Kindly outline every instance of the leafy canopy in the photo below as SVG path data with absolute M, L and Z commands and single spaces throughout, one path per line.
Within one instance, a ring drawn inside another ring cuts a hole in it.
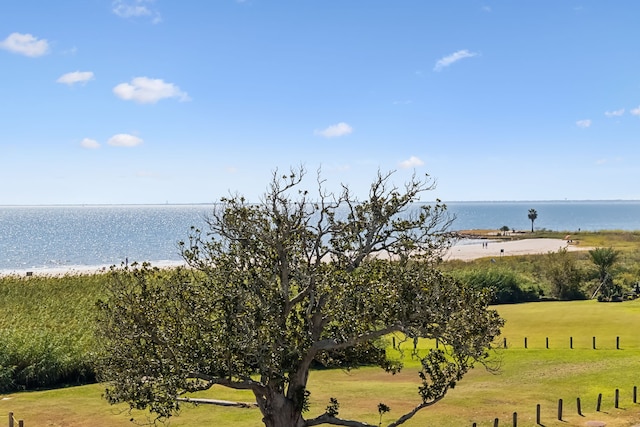
M 494 311 L 487 310 L 488 293 L 466 287 L 436 269 L 442 253 L 451 245 L 447 228 L 452 220 L 441 203 L 415 206 L 420 194 L 434 187 L 431 179 L 412 179 L 402 187 L 391 185 L 392 174 L 377 174 L 366 200 L 358 201 L 345 185 L 339 195 L 328 194 L 319 175 L 313 193 L 303 187 L 304 172 L 302 168 L 282 176 L 275 173 L 260 203 L 252 204 L 236 194 L 221 200 L 207 219 L 208 231 L 193 229 L 187 241 L 179 243 L 188 268 L 164 271 L 145 266 L 114 270 L 109 299 L 101 302 L 101 340 L 105 347 L 99 359 L 101 378 L 108 383 L 106 398 L 113 403 L 127 401 L 132 408 L 148 409 L 159 419 L 165 419 L 181 408 L 177 397 L 217 385 L 252 391 L 266 427 L 333 425 L 370 426 L 365 422 L 339 418 L 339 400 L 333 397 L 323 413 L 309 414 L 307 381 L 313 361 L 329 354 L 376 342 L 391 333 L 402 339 L 437 338 L 444 345 L 423 357 L 415 408 L 388 425 L 397 427 L 420 410 L 439 401 L 473 365 L 474 361 L 483 361 L 503 322 Z M 401 368 L 399 362 L 380 357 L 378 364 L 392 373 Z M 381 402 L 378 406 L 380 420 L 393 409 Z

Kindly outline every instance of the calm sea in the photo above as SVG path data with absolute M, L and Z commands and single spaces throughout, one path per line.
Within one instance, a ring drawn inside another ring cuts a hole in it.
M 191 226 L 204 227 L 204 216 L 212 209 L 212 205 L 179 205 L 127 206 L 55 206 L 33 207 L 0 207 L 0 272 L 86 268 L 98 268 L 128 261 L 151 261 L 154 265 L 175 264 L 181 262 L 177 242 L 187 238 Z M 447 202 L 448 210 L 457 217 L 453 224 L 452 230 L 479 229 L 498 229 L 504 226 L 518 230 L 531 230 L 528 209 L 536 209 L 538 217 L 534 224 L 535 228 L 559 231 L 640 230 L 640 201 L 573 201 L 547 202 Z

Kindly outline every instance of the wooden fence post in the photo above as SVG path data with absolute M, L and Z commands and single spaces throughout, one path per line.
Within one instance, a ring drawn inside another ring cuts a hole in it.
M 619 350 L 620 348 L 620 338 L 618 335 L 616 338 L 616 349 Z
M 579 397 L 578 397 L 576 402 L 577 406 L 577 411 L 578 415 L 582 416 L 583 415 L 581 409 L 581 401 Z
M 506 349 L 507 347 L 507 339 L 505 338 L 503 338 L 503 348 Z
M 9 412 L 9 421 L 8 426 L 10 427 L 14 427 L 15 425 L 15 419 L 14 414 L 13 412 Z M 18 427 L 24 427 L 24 421 L 22 420 L 18 420 Z
M 558 401 L 558 412 L 557 419 L 561 421 L 562 421 L 563 411 L 563 401 L 564 400 L 560 399 Z
M 494 427 L 499 427 L 499 420 L 500 419 L 496 418 L 494 420 Z
M 513 415 L 513 427 L 517 427 L 517 412 L 514 412 Z
M 573 349 L 573 337 L 570 337 L 570 349 Z
M 526 349 L 528 348 L 527 343 L 527 337 L 524 337 L 524 348 Z
M 596 411 L 599 412 L 601 408 L 602 396 L 601 392 L 598 396 L 597 401 Z
M 634 386 L 633 389 L 633 403 L 637 403 L 637 386 Z
M 614 407 L 617 408 L 619 408 L 619 389 L 615 389 Z
M 546 337 L 546 349 L 549 349 L 549 339 L 550 338 Z
M 537 425 L 541 425 L 541 405 L 539 404 L 537 404 L 536 409 L 536 423 Z
M 592 346 L 595 351 L 596 348 L 596 337 L 592 337 Z

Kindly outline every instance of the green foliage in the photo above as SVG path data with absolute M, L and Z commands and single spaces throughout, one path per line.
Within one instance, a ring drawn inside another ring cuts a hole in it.
M 331 397 L 329 405 L 326 407 L 325 412 L 329 417 L 337 417 L 339 413 L 339 408 L 340 404 L 336 398 Z
M 95 345 L 94 336 L 95 302 L 108 279 L 105 275 L 81 276 L 68 276 L 59 277 L 28 277 L 8 276 L 0 277 L 0 326 L 0 391 L 5 392 L 14 390 L 56 386 L 62 384 L 74 384 L 95 381 L 90 354 Z
M 589 251 L 589 255 L 590 255 L 593 262 L 598 269 L 599 277 L 602 282 L 609 273 L 611 268 L 618 259 L 620 255 L 620 252 L 615 250 L 611 247 L 607 248 L 603 248 L 599 247 Z
M 473 289 L 439 272 L 436 268 L 443 250 L 448 249 L 447 218 L 444 205 L 424 206 L 412 215 L 403 215 L 422 192 L 432 188 L 428 183 L 413 179 L 401 190 L 389 183 L 390 175 L 379 175 L 371 187 L 368 199 L 358 203 L 345 187 L 340 195 L 327 195 L 318 178 L 318 194 L 312 201 L 301 186 L 303 171 L 293 171 L 287 175 L 274 177 L 260 204 L 248 204 L 240 195 L 223 199 L 208 219 L 209 231 L 194 230 L 187 242 L 182 243 L 183 255 L 191 268 L 163 272 L 148 266 L 114 271 L 107 298 L 101 301 L 100 343 L 104 346 L 98 359 L 100 378 L 109 383 L 105 395 L 110 402 L 128 402 L 132 409 L 146 408 L 162 420 L 179 410 L 178 396 L 218 385 L 253 392 L 267 427 L 301 426 L 322 424 L 363 425 L 355 421 L 337 419 L 337 403 L 317 418 L 305 421 L 302 414 L 306 406 L 309 370 L 319 355 L 335 355 L 369 348 L 383 336 L 397 331 L 411 338 L 438 338 L 447 349 L 447 363 L 423 365 L 423 403 L 397 420 L 404 422 L 421 409 L 442 399 L 452 382 L 440 380 L 440 376 L 459 379 L 475 362 L 484 360 L 503 323 L 494 311 L 488 310 L 489 296 L 483 289 Z M 376 354 L 375 363 L 390 371 L 396 371 L 393 362 Z
M 362 366 L 370 365 L 377 366 L 383 366 L 386 362 L 386 353 L 385 342 L 380 340 L 373 342 L 367 342 L 359 343 L 351 347 L 330 351 L 322 351 L 317 354 L 311 366 L 312 368 L 316 369 L 339 368 L 348 370 Z
M 383 403 L 379 403 L 378 406 L 378 412 L 380 417 L 379 420 L 379 426 L 383 425 L 382 424 L 382 418 L 384 414 L 391 411 L 391 408 L 387 405 Z
M 608 248 L 596 248 L 589 251 L 589 254 L 598 271 L 599 286 L 597 287 L 595 292 L 598 296 L 598 301 L 610 301 L 622 299 L 622 289 L 620 285 L 614 282 L 612 267 L 616 263 L 620 256 L 620 252 L 610 247 Z
M 564 247 L 556 252 L 551 252 L 545 255 L 541 261 L 544 273 L 551 286 L 551 296 L 558 299 L 565 300 L 586 299 L 586 294 L 582 289 L 582 285 L 584 274 L 577 263 L 576 258 L 569 253 Z
M 495 267 L 496 268 L 471 269 L 452 272 L 453 276 L 459 280 L 475 289 L 488 289 L 491 293 L 491 303 L 496 304 L 513 303 L 535 301 L 539 299 L 540 291 L 533 286 L 526 278 L 510 269 Z

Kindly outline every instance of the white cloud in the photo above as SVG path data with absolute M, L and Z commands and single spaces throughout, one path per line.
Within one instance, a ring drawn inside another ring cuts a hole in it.
M 39 39 L 30 34 L 13 33 L 0 43 L 0 48 L 16 53 L 31 57 L 36 57 L 44 55 L 49 52 L 49 44 L 47 40 L 43 39 Z
M 169 98 L 177 98 L 181 101 L 189 101 L 190 99 L 187 93 L 180 90 L 180 88 L 171 83 L 167 83 L 160 79 L 152 79 L 145 77 L 136 77 L 129 83 L 121 83 L 114 87 L 113 91 L 115 95 L 124 100 L 131 100 L 140 103 L 155 103 L 162 99 Z
M 635 116 L 640 116 L 640 106 L 631 110 L 630 111 L 631 114 Z
M 143 143 L 142 139 L 132 135 L 128 134 L 116 134 L 109 139 L 107 143 L 112 146 L 125 147 L 134 147 Z
M 424 165 L 424 161 L 423 161 L 419 158 L 415 156 L 411 156 L 410 158 L 399 163 L 399 166 L 404 169 L 419 167 Z
M 437 61 L 434 67 L 434 71 L 440 71 L 446 67 L 450 66 L 454 63 L 466 58 L 474 57 L 479 54 L 474 52 L 470 52 L 467 50 L 459 50 L 450 55 L 446 56 L 442 58 Z
M 100 147 L 100 143 L 97 141 L 93 139 L 88 138 L 84 138 L 80 143 L 80 144 L 83 148 L 92 149 L 96 149 Z
M 345 122 L 341 122 L 330 126 L 325 129 L 320 131 L 316 130 L 315 133 L 316 135 L 320 135 L 327 138 L 331 138 L 338 137 L 350 134 L 353 132 L 353 128 Z
M 625 111 L 625 110 L 623 107 L 622 109 L 611 111 L 607 111 L 604 113 L 606 117 L 618 117 L 623 115 Z
M 94 78 L 94 72 L 84 72 L 76 71 L 74 72 L 66 73 L 57 79 L 56 82 L 66 84 L 70 86 L 76 83 L 85 83 Z
M 588 128 L 591 126 L 592 122 L 590 119 L 583 119 L 585 120 L 580 120 L 576 122 L 576 125 L 581 128 Z
M 114 0 L 112 4 L 112 10 L 114 14 L 123 18 L 144 17 L 150 17 L 154 24 L 162 22 L 161 14 L 155 9 L 150 6 L 156 1 L 154 0 Z

